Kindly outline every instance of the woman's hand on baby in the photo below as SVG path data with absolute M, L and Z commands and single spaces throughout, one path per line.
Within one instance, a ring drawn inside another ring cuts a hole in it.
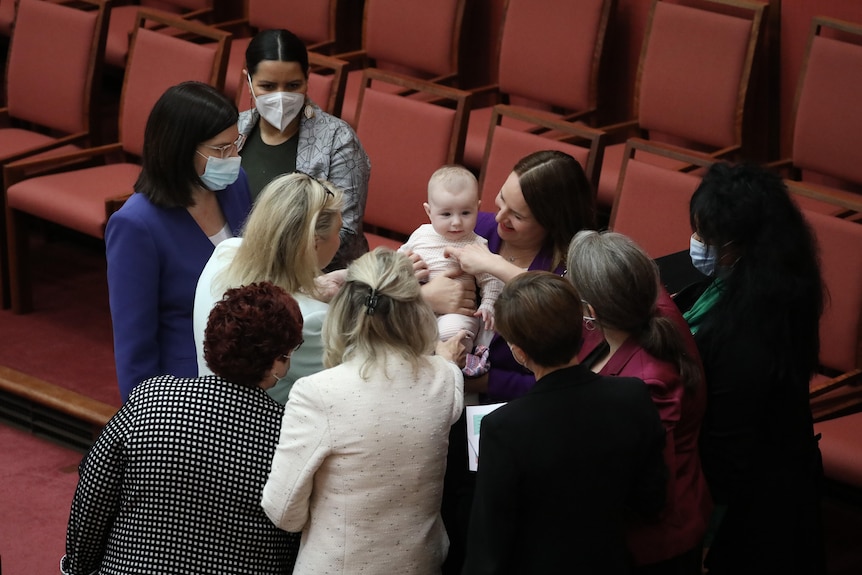
M 458 263 L 463 271 L 469 274 L 474 275 L 481 273 L 491 273 L 494 255 L 488 248 L 486 244 L 479 244 L 477 243 L 458 248 L 454 247 L 446 247 L 443 252 L 446 257 L 455 259 Z
M 411 250 L 405 249 L 404 253 L 411 261 L 413 265 L 414 275 L 421 284 L 429 280 L 429 272 L 427 264 L 420 256 Z
M 422 296 L 435 313 L 439 315 L 453 313 L 470 316 L 476 311 L 476 296 L 475 289 L 470 289 L 468 282 L 459 281 L 454 278 L 461 274 L 460 270 L 456 268 L 437 275 L 430 281 L 422 285 Z
M 315 284 L 318 290 L 317 299 L 328 304 L 345 282 L 347 273 L 346 269 L 340 269 L 315 277 Z
M 467 330 L 460 330 L 457 334 L 444 342 L 442 341 L 438 342 L 436 349 L 436 354 L 446 359 L 455 363 L 462 369 L 466 362 L 466 355 L 468 351 L 463 341 L 467 335 Z

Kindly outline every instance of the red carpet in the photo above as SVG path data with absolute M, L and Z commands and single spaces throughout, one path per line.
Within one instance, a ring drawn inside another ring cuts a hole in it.
M 34 296 L 34 312 L 16 316 L 8 310 L 0 311 L 0 364 L 119 408 L 120 402 L 116 381 L 105 269 L 104 244 L 91 238 L 84 238 L 64 232 L 48 242 L 35 241 L 31 253 Z
M 7 575 L 38 575 L 59 573 L 59 561 L 65 550 L 65 533 L 70 507 L 78 477 L 77 471 L 82 455 L 33 436 L 28 433 L 0 424 L 0 482 L 3 486 L 0 501 L 0 550 L 3 572 Z

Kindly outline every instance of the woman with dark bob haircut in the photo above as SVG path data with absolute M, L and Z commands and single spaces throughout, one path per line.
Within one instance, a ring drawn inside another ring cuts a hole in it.
M 251 207 L 248 185 L 237 154 L 236 106 L 211 86 L 198 82 L 186 82 L 168 89 L 156 103 L 148 119 L 145 131 L 142 171 L 135 185 L 135 192 L 108 221 L 105 236 L 108 266 L 108 282 L 117 374 L 121 398 L 125 402 L 134 386 L 147 378 L 162 374 L 190 377 L 198 375 L 192 323 L 192 315 L 195 287 L 201 272 L 218 242 L 238 235 Z
M 346 121 L 325 112 L 307 96 L 309 65 L 306 47 L 296 35 L 284 28 L 260 31 L 247 46 L 245 57 L 245 73 L 253 107 L 241 113 L 239 119 L 239 131 L 242 137 L 241 152 L 244 166 L 248 173 L 252 196 L 255 200 L 266 185 L 276 176 L 296 170 L 330 182 L 344 192 L 340 235 L 341 243 L 337 253 L 327 270 L 341 269 L 368 250 L 362 226 L 370 172 L 370 161 L 354 131 Z
M 702 463 L 716 507 L 706 545 L 711 547 L 705 561 L 711 575 L 750 573 L 815 574 L 824 572 L 823 544 L 820 529 L 819 489 L 822 473 L 820 453 L 814 434 L 808 395 L 809 380 L 818 366 L 819 324 L 824 295 L 814 237 L 780 177 L 759 167 L 719 163 L 711 167 L 690 200 L 692 262 L 710 278 L 698 298 L 687 292 L 677 298 L 694 333 L 706 370 L 707 408 L 700 440 Z
M 110 575 L 136 572 L 176 574 L 213 572 L 240 574 L 283 574 L 292 572 L 300 536 L 283 531 L 269 521 L 259 503 L 279 435 L 283 407 L 265 393 L 288 370 L 291 354 L 301 342 L 302 319 L 296 301 L 282 289 L 267 282 L 228 290 L 211 312 L 205 338 L 206 358 L 215 375 L 193 378 L 158 376 L 141 383 L 105 428 L 80 466 L 80 480 L 73 500 L 67 533 L 66 555 L 61 562 L 61 573 L 72 575 L 99 573 Z
M 665 433 L 644 381 L 632 377 L 603 377 L 578 364 L 577 356 L 581 339 L 581 322 L 571 320 L 581 315 L 581 299 L 575 288 L 561 276 L 547 272 L 526 272 L 508 282 L 494 307 L 498 330 L 510 345 L 515 359 L 536 375 L 536 383 L 525 395 L 502 406 L 482 419 L 476 488 L 470 523 L 464 574 L 507 573 L 588 573 L 621 574 L 629 572 L 623 521 L 630 510 L 652 517 L 664 503 L 666 471 L 662 456 Z

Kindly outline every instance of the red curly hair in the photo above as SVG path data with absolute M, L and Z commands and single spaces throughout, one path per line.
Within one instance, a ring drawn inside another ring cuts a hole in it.
M 286 291 L 270 282 L 262 282 L 228 290 L 211 311 L 204 336 L 204 357 L 209 367 L 214 373 L 231 382 L 248 387 L 257 387 L 271 369 L 274 361 L 283 355 L 287 355 L 301 343 L 303 320 L 298 304 Z

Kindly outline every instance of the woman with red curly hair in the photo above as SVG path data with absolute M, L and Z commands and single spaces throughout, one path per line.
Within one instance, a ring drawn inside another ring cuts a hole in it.
M 292 352 L 302 343 L 302 317 L 296 301 L 282 289 L 267 281 L 229 290 L 211 311 L 204 339 L 205 357 L 214 375 L 192 378 L 159 376 L 139 384 L 119 412 L 111 419 L 80 467 L 80 478 L 73 502 L 67 533 L 66 555 L 60 563 L 63 574 L 176 573 L 209 572 L 230 573 L 283 574 L 292 572 L 300 535 L 283 531 L 272 524 L 259 504 L 279 435 L 282 407 L 264 392 L 287 373 Z

